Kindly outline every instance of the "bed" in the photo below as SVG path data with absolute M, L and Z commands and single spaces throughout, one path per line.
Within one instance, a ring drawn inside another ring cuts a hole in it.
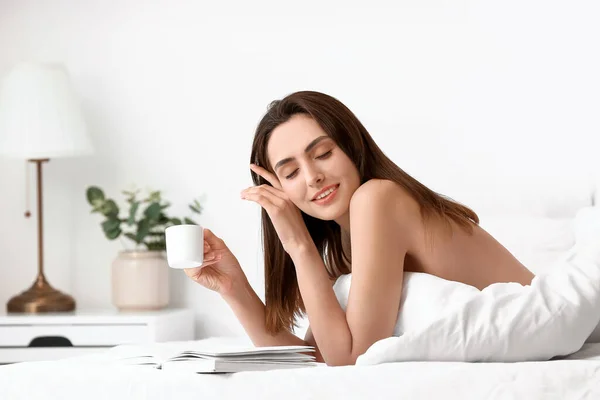
M 177 374 L 153 369 L 125 366 L 106 365 L 105 352 L 55 361 L 40 361 L 0 366 L 0 399 L 152 399 L 175 398 L 179 400 L 194 399 L 251 398 L 261 399 L 388 398 L 501 399 L 512 398 L 541 399 L 600 398 L 600 343 L 587 343 L 578 351 L 568 356 L 545 361 L 502 363 L 428 362 L 395 362 L 369 366 L 322 367 L 315 368 L 215 375 L 205 374 Z M 567 179 L 557 183 L 556 177 L 546 177 L 553 181 L 507 191 L 506 186 L 467 186 L 452 197 L 471 206 L 480 214 L 482 226 L 495 236 L 535 273 L 543 272 L 562 253 L 568 250 L 576 241 L 575 216 L 582 208 L 594 206 L 597 196 L 591 182 Z
M 500 363 L 413 362 L 391 363 L 365 367 L 354 366 L 314 368 L 216 375 L 171 373 L 139 366 L 121 366 L 109 368 L 102 362 L 102 355 L 96 354 L 55 361 L 29 362 L 0 367 L 0 395 L 2 399 L 144 399 L 220 399 L 229 398 L 262 399 L 321 399 L 342 398 L 346 399 L 387 398 L 430 399 L 434 398 L 453 399 L 573 399 L 600 399 L 600 344 L 586 344 L 580 351 L 564 359 L 540 362 Z

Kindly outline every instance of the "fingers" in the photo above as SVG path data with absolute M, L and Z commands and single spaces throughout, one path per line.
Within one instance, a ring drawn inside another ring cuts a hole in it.
M 277 197 L 266 191 L 259 192 L 255 191 L 246 193 L 241 197 L 247 200 L 253 201 L 257 203 L 267 211 L 270 215 L 277 210 L 278 206 L 273 202 L 284 202 L 284 200 Z
M 223 248 L 224 246 L 224 242 L 218 237 L 209 229 L 208 228 L 204 228 L 203 233 L 204 231 L 204 239 L 210 248 L 214 250 Z
M 219 253 L 215 253 L 213 252 L 206 257 L 205 256 L 204 261 L 201 266 L 202 267 L 203 267 L 214 264 L 221 260 L 221 254 Z
M 202 268 L 218 263 L 221 259 L 222 258 L 220 253 L 216 253 L 212 252 L 214 253 L 207 258 L 205 254 L 204 262 L 200 265 L 200 266 L 192 268 L 185 268 L 184 271 L 185 272 L 187 276 L 192 277 L 192 278 L 198 276 L 201 272 Z
M 270 183 L 274 187 L 281 190 L 283 188 L 282 187 L 278 179 L 275 175 L 263 168 L 254 164 L 250 164 L 250 166 L 251 170 L 262 177 Z
M 205 263 L 214 261 L 217 257 L 220 259 L 221 255 L 221 253 L 214 250 L 206 240 L 204 240 L 204 250 L 203 254 Z
M 204 234 L 204 238 L 205 242 L 209 245 L 210 245 L 212 241 L 213 243 L 218 239 L 216 235 L 209 229 L 208 228 L 204 228 L 203 230 Z
M 207 228 L 204 228 L 203 255 L 203 263 L 197 267 L 184 269 L 186 275 L 195 280 L 201 273 L 202 268 L 218 263 L 222 257 L 222 250 L 224 246 L 224 242 L 211 231 Z
M 263 192 L 266 192 L 276 197 L 276 199 L 272 199 L 275 204 L 282 203 L 277 200 L 280 199 L 286 202 L 287 196 L 280 190 L 268 185 L 261 185 L 259 186 L 254 186 L 246 189 L 241 192 L 242 199 L 246 197 L 244 196 L 250 193 L 267 194 Z
M 203 254 L 204 256 L 204 260 L 208 260 L 210 257 L 214 256 L 215 252 L 212 249 L 208 242 L 204 241 L 204 250 Z

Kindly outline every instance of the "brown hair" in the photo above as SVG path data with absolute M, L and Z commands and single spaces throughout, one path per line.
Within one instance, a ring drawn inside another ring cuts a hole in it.
M 313 118 L 357 167 L 361 184 L 373 178 L 391 180 L 403 187 L 419 204 L 424 217 L 438 215 L 448 222 L 451 220 L 467 230 L 472 230 L 472 223 L 479 223 L 478 216 L 470 209 L 429 189 L 401 169 L 384 154 L 358 119 L 347 107 L 338 100 L 328 95 L 312 91 L 301 91 L 289 95 L 281 100 L 273 101 L 257 127 L 252 145 L 251 162 L 273 172 L 267 156 L 267 143 L 273 130 L 296 114 L 304 114 Z M 264 255 L 266 314 L 266 330 L 274 334 L 283 329 L 292 329 L 295 325 L 296 317 L 301 315 L 305 310 L 297 282 L 296 271 L 291 258 L 285 251 L 266 211 L 262 208 L 262 235 Z M 322 256 L 329 275 L 333 279 L 350 272 L 345 261 L 349 263 L 350 259 L 342 247 L 341 230 L 339 225 L 333 221 L 320 220 L 301 212 L 307 228 L 319 252 Z M 265 179 L 252 172 L 252 178 L 255 185 L 269 184 Z

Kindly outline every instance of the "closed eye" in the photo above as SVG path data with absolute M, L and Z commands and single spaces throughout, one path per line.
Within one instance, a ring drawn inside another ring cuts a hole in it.
M 290 179 L 294 177 L 297 174 L 298 170 L 299 169 L 295 169 L 292 173 L 284 177 L 287 179 Z
M 332 155 L 332 150 L 329 151 L 320 155 L 315 158 L 319 159 L 325 159 Z M 298 171 L 298 169 L 295 169 L 293 172 L 285 176 L 285 179 L 291 179 L 297 175 Z
M 321 155 L 316 157 L 318 159 L 325 159 L 329 157 L 332 153 L 332 150 L 329 151 Z

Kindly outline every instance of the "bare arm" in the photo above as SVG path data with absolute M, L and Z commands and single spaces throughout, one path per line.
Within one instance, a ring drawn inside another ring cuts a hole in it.
M 362 186 L 353 197 L 350 209 L 353 278 L 346 313 L 340 306 L 331 287 L 323 262 L 314 245 L 291 253 L 296 269 L 300 289 L 316 344 L 328 365 L 350 365 L 376 341 L 391 336 L 396 322 L 400 303 L 403 277 L 403 264 L 410 238 L 404 233 L 412 230 L 411 215 L 420 215 L 416 209 L 406 209 L 407 217 L 401 225 L 389 215 L 401 211 L 394 208 L 403 206 L 398 190 L 392 182 L 372 181 Z
M 304 339 L 308 345 L 315 347 L 316 351 L 316 358 L 318 362 L 325 362 L 319 350 L 313 334 L 311 328 L 309 327 L 305 335 L 305 339 Z
M 266 330 L 265 323 L 265 305 L 247 281 L 243 287 L 236 290 L 232 290 L 229 295 L 223 295 L 224 299 L 230 307 L 252 341 L 257 346 L 297 345 L 306 345 L 305 341 L 286 330 L 282 331 L 276 335 L 272 335 Z
M 323 359 L 310 333 L 310 328 L 307 334 L 307 338 L 303 340 L 287 330 L 283 330 L 275 335 L 270 334 L 266 329 L 265 324 L 265 305 L 246 280 L 241 288 L 231 291 L 229 295 L 223 295 L 224 299 L 230 307 L 255 346 L 303 345 L 310 345 L 315 347 L 316 353 L 316 360 L 323 363 Z

